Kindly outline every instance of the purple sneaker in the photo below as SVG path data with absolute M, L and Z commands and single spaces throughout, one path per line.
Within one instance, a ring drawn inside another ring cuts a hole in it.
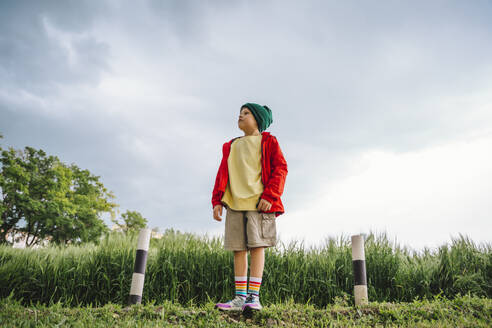
M 254 311 L 258 311 L 262 309 L 262 305 L 260 303 L 259 296 L 254 296 L 256 295 L 249 294 L 243 306 L 242 307 L 243 314 L 246 316 L 250 316 Z
M 243 297 L 236 295 L 237 296 L 233 299 L 225 303 L 218 303 L 215 305 L 215 309 L 216 308 L 223 311 L 242 311 L 244 303 L 245 303 L 245 297 Z

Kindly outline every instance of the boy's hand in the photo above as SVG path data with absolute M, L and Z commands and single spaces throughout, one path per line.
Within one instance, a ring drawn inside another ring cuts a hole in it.
M 223 206 L 221 205 L 216 205 L 213 210 L 213 215 L 214 219 L 218 221 L 222 221 L 222 219 L 219 215 L 219 214 L 222 215 L 223 210 Z
M 264 212 L 270 210 L 272 205 L 271 203 L 263 199 L 261 199 L 258 205 L 258 211 L 262 211 Z

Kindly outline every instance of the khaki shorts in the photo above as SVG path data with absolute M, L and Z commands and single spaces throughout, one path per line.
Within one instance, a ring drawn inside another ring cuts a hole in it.
M 276 223 L 276 218 L 275 213 L 260 213 L 257 211 L 237 211 L 227 208 L 227 211 L 225 225 L 225 231 L 224 248 L 227 250 L 238 251 L 247 250 L 258 247 L 270 247 L 275 246 L 277 242 Z

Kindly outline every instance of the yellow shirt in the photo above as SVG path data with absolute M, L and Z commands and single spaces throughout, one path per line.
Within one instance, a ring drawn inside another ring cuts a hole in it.
M 234 210 L 257 210 L 256 206 L 264 189 L 261 179 L 261 143 L 262 135 L 257 136 L 244 136 L 237 139 L 232 143 L 230 153 L 228 159 L 228 169 L 229 177 L 227 186 L 224 195 L 221 200 L 230 208 Z

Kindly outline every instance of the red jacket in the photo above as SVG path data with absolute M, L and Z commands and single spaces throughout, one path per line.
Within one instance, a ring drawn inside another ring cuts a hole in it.
M 275 213 L 277 217 L 284 213 L 284 208 L 280 197 L 283 192 L 285 181 L 288 171 L 286 162 L 277 140 L 276 137 L 267 132 L 262 132 L 261 149 L 261 178 L 264 188 L 261 198 L 271 203 L 272 205 L 268 213 Z M 222 149 L 223 157 L 218 170 L 212 195 L 212 207 L 222 204 L 221 201 L 226 189 L 228 181 L 228 155 L 229 157 L 232 142 L 239 137 L 236 137 L 225 143 Z

